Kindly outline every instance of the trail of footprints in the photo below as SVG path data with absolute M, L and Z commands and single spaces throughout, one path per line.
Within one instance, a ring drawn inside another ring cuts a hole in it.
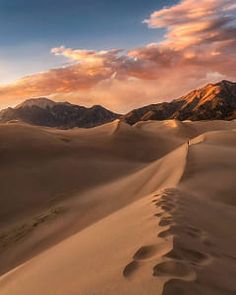
M 178 197 L 178 189 L 167 189 L 162 193 L 154 195 L 154 199 L 152 201 L 158 210 L 155 214 L 159 221 L 159 226 L 164 228 L 156 236 L 164 241 L 161 244 L 160 239 L 156 245 L 149 245 L 143 246 L 134 254 L 131 262 L 123 269 L 123 275 L 127 278 L 132 278 L 137 270 L 146 262 L 154 264 L 152 271 L 152 276 L 162 277 L 167 276 L 180 279 L 182 280 L 191 281 L 196 279 L 196 269 L 211 261 L 211 257 L 207 254 L 199 252 L 193 249 L 185 248 L 181 246 L 181 239 L 185 238 L 190 240 L 194 239 L 199 242 L 205 244 L 206 233 L 199 229 L 191 225 L 181 225 L 177 220 L 176 216 L 181 215 L 185 209 L 185 205 Z M 173 238 L 173 249 L 166 254 L 166 242 L 171 238 Z M 155 261 L 159 263 L 155 265 Z

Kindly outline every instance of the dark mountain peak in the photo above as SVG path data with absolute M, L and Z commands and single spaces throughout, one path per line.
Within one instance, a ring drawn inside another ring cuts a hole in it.
M 35 125 L 62 128 L 84 127 L 84 128 L 97 126 L 102 124 L 107 123 L 119 118 L 118 114 L 112 112 L 101 106 L 95 106 L 88 108 L 66 102 L 55 102 L 47 98 L 42 97 L 38 98 L 34 98 L 28 99 L 18 105 L 14 108 L 9 108 L 5 109 L 0 112 L 0 121 L 5 122 L 9 121 L 16 120 Z
M 236 88 L 236 83 L 225 80 L 222 80 L 222 81 L 215 83 L 210 83 L 201 88 L 194 90 L 178 99 L 179 100 L 192 101 L 192 99 L 197 99 L 195 98 L 201 99 L 206 97 L 207 95 L 208 99 L 214 99 L 217 95 L 226 91 L 235 92 Z
M 228 119 L 232 119 L 236 117 L 236 83 L 224 80 L 217 83 L 210 83 L 201 88 L 192 91 L 186 95 L 167 103 L 152 104 L 132 111 L 122 118 L 128 123 L 133 124 L 139 121 L 175 119 L 182 120 L 207 120 Z
M 43 109 L 50 107 L 53 107 L 56 103 L 54 101 L 44 97 L 41 97 L 37 98 L 31 98 L 24 101 L 15 107 L 18 108 L 31 107 L 35 106 L 39 107 Z
M 212 85 L 222 86 L 225 87 L 223 86 L 236 87 L 236 82 L 234 82 L 226 80 L 223 80 L 215 84 Z

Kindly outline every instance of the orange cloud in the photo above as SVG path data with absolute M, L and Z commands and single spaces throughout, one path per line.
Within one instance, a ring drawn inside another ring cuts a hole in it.
M 101 66 L 105 64 L 106 62 L 111 61 L 118 59 L 118 54 L 123 51 L 122 50 L 116 49 L 99 51 L 89 50 L 76 50 L 69 48 L 65 48 L 64 46 L 60 46 L 62 47 L 54 48 L 50 52 L 56 55 L 61 55 L 73 60 L 80 62 L 81 64 L 88 65 L 97 65 Z
M 67 58 L 70 62 L 68 66 L 25 77 L 10 85 L 0 85 L 0 100 L 17 102 L 27 97 L 46 96 L 54 97 L 88 105 L 100 103 L 117 111 L 168 98 L 172 99 L 201 84 L 221 78 L 234 79 L 236 74 L 236 69 L 234 63 L 236 59 L 236 22 L 235 12 L 236 8 L 234 0 L 182 0 L 177 4 L 152 13 L 149 19 L 143 21 L 151 28 L 165 28 L 167 32 L 163 41 L 138 48 L 133 49 L 127 52 L 117 49 L 98 51 L 66 48 L 62 46 L 51 50 L 53 56 L 61 55 Z
M 151 28 L 166 28 L 167 32 L 166 37 L 163 43 L 174 48 L 184 48 L 193 45 L 205 43 L 210 43 L 222 39 L 235 39 L 235 20 L 235 10 L 236 8 L 234 0 L 183 0 L 178 4 L 162 9 L 151 14 L 150 18 L 144 21 Z

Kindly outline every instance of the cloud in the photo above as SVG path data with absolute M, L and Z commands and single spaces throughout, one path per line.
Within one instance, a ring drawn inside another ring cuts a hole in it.
M 75 50 L 70 48 L 66 48 L 63 46 L 55 48 L 50 49 L 52 54 L 56 55 L 61 55 L 70 59 L 73 60 L 77 61 L 83 64 L 98 65 L 104 65 L 106 62 L 111 61 L 118 59 L 118 54 L 122 52 L 123 51 L 119 49 L 105 50 L 101 51 L 89 50 L 78 50 L 80 49 Z
M 178 4 L 164 8 L 151 14 L 150 18 L 144 21 L 151 28 L 165 28 L 167 32 L 163 43 L 173 48 L 185 48 L 189 46 L 206 44 L 214 41 L 235 39 L 235 26 L 233 28 L 233 22 L 235 24 L 235 10 L 236 8 L 234 0 L 201 0 L 197 1 L 193 0 L 183 0 Z
M 186 70 L 194 78 L 199 79 L 199 74 L 202 78 L 206 76 L 210 77 L 209 73 L 214 73 L 218 72 L 219 75 L 227 76 L 231 78 L 235 77 L 236 69 L 231 62 L 236 59 L 236 18 L 235 14 L 236 6 L 233 0 L 183 0 L 177 4 L 169 7 L 164 8 L 151 14 L 150 18 L 143 21 L 151 28 L 166 28 L 166 33 L 163 41 L 157 44 L 152 44 L 138 49 L 132 50 L 129 54 L 144 62 L 149 61 L 158 68 L 157 77 L 166 73 L 166 69 L 178 72 L 181 76 Z M 186 84 L 188 81 L 183 80 Z
M 121 49 L 101 50 L 102 51 L 75 49 L 67 48 L 63 46 L 51 49 L 51 53 L 56 56 L 64 56 L 68 61 L 68 65 L 60 68 L 22 78 L 14 83 L 0 86 L 0 99 L 18 101 L 26 97 L 45 96 L 52 96 L 61 99 L 68 99 L 78 103 L 84 103 L 88 105 L 100 103 L 117 111 L 149 103 L 157 102 L 160 100 L 177 97 L 192 88 L 200 86 L 200 84 L 216 80 L 217 78 L 234 79 L 236 74 L 234 62 L 236 58 L 236 6 L 233 0 L 183 0 L 176 4 L 154 12 L 144 22 L 151 28 L 155 29 L 164 28 L 166 33 L 162 42 L 150 44 L 127 51 Z

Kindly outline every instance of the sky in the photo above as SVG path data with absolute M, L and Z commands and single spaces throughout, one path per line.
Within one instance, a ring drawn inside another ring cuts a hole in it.
M 0 74 L 1 83 L 11 82 L 22 76 L 62 65 L 63 59 L 53 58 L 50 52 L 51 48 L 64 44 L 68 47 L 75 48 L 98 49 L 123 48 L 127 49 L 142 45 L 162 38 L 162 32 L 150 30 L 141 22 L 155 9 L 163 7 L 165 3 L 173 3 L 173 1 L 164 0 L 160 1 L 152 0 L 147 1 L 139 0 L 132 1 L 122 0 L 118 1 L 104 0 L 43 0 L 39 1 L 25 0 L 0 0 L 0 58 L 2 66 L 2 70 Z
M 99 104 L 118 112 L 125 112 L 133 108 L 176 98 L 197 87 L 224 79 L 235 81 L 236 67 L 236 5 L 234 0 L 137 0 L 133 1 L 127 0 L 112 1 L 108 0 L 43 0 L 39 1 L 25 0 L 0 0 L 0 107 L 14 106 L 27 98 L 42 96 L 88 106 Z

